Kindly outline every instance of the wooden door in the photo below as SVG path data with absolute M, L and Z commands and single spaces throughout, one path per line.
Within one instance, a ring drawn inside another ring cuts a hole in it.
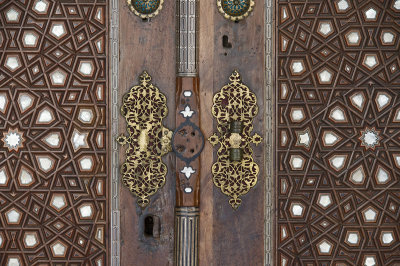
M 151 74 L 152 82 L 166 98 L 166 104 L 169 112 L 162 122 L 164 126 L 173 130 L 179 125 L 176 114 L 182 112 L 176 91 L 176 2 L 166 2 L 158 15 L 150 19 L 143 19 L 133 13 L 125 0 L 73 0 L 2 0 L 0 4 L 0 121 L 1 134 L 0 157 L 0 265 L 174 265 L 174 209 L 179 201 L 176 197 L 176 184 L 181 170 L 176 162 L 176 156 L 171 152 L 162 159 L 168 171 L 165 184 L 150 198 L 150 202 L 144 209 L 137 204 L 137 199 L 121 181 L 120 169 L 126 159 L 125 149 L 120 147 L 116 140 L 117 136 L 125 132 L 127 124 L 120 112 L 123 96 L 137 83 L 144 70 Z M 197 123 L 205 138 L 199 166 L 194 167 L 199 175 L 196 191 L 200 193 L 199 265 L 262 265 L 264 249 L 264 165 L 264 145 L 252 146 L 254 161 L 258 166 L 257 180 L 236 210 L 232 208 L 228 197 L 214 186 L 211 170 L 217 159 L 217 147 L 213 148 L 207 139 L 217 131 L 217 123 L 211 112 L 214 95 L 230 82 L 229 78 L 235 70 L 241 75 L 242 81 L 254 94 L 259 109 L 250 134 L 264 135 L 264 10 L 261 4 L 246 20 L 235 23 L 224 18 L 211 0 L 198 3 L 200 18 L 197 54 L 200 84 L 197 90 Z
M 229 203 L 229 197 L 223 194 L 220 189 L 214 186 L 211 169 L 213 164 L 217 161 L 217 147 L 213 147 L 207 139 L 217 131 L 217 123 L 212 114 L 213 96 L 225 85 L 229 83 L 229 78 L 234 70 L 239 71 L 243 82 L 256 94 L 259 111 L 253 122 L 253 132 L 264 136 L 264 88 L 265 84 L 264 65 L 264 8 L 260 4 L 248 18 L 237 23 L 226 19 L 220 14 L 214 1 L 199 1 L 198 7 L 199 17 L 198 61 L 199 77 L 200 127 L 205 138 L 205 145 L 200 157 L 201 168 L 200 175 L 200 220 L 199 243 L 199 265 L 262 265 L 264 258 L 264 158 L 264 145 L 252 145 L 254 159 L 260 168 L 257 183 L 243 198 L 239 209 L 233 209 Z M 175 1 L 164 3 L 162 9 L 157 16 L 144 20 L 135 15 L 124 1 L 120 1 L 119 11 L 120 33 L 119 94 L 123 95 L 134 85 L 138 84 L 138 77 L 145 69 L 152 77 L 152 81 L 166 97 L 169 113 L 162 123 L 172 130 L 177 126 L 175 113 L 181 111 L 176 92 L 176 16 L 177 9 Z M 120 205 L 121 265 L 174 265 L 174 225 L 175 189 L 178 169 L 173 152 L 163 158 L 168 170 L 165 185 L 151 199 L 151 203 L 144 209 L 140 208 L 129 190 L 120 186 L 121 198 Z M 156 221 L 155 235 L 147 234 L 145 230 L 148 217 Z M 121 118 L 118 131 L 124 132 L 127 124 Z M 120 150 L 120 163 L 124 163 L 124 150 Z

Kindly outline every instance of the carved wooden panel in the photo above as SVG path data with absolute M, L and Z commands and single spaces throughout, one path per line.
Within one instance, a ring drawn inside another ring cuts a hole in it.
M 107 265 L 106 248 L 106 237 L 108 229 L 107 176 L 107 101 L 108 97 L 107 88 L 107 1 L 92 0 L 76 1 L 31 0 L 16 1 L 0 1 L 0 204 L 0 265 L 67 265 Z
M 279 1 L 277 2 L 276 67 L 276 148 L 276 225 L 276 265 L 397 265 L 400 261 L 400 101 L 400 4 L 400 0 L 380 1 L 334 0 L 314 1 Z

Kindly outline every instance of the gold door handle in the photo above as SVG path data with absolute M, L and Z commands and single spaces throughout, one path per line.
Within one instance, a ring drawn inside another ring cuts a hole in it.
M 165 95 L 161 93 L 157 87 L 152 84 L 150 75 L 145 70 L 139 79 L 140 84 L 131 88 L 129 92 L 124 96 L 121 111 L 127 122 L 127 130 L 128 136 L 120 135 L 116 140 L 122 145 L 128 145 L 126 152 L 126 162 L 121 166 L 122 181 L 137 198 L 138 204 L 143 208 L 148 205 L 150 196 L 156 193 L 158 189 L 164 185 L 167 172 L 167 166 L 162 162 L 161 157 L 171 151 L 171 142 L 172 132 L 162 125 L 162 121 L 168 112 Z
M 256 133 L 252 136 L 251 135 L 253 128 L 252 122 L 258 111 L 257 100 L 256 96 L 247 86 L 243 84 L 239 73 L 235 70 L 230 77 L 230 83 L 224 86 L 221 91 L 215 94 L 213 100 L 212 114 L 217 119 L 217 127 L 218 133 L 214 133 L 209 139 L 210 143 L 214 146 L 219 144 L 220 146 L 217 152 L 217 162 L 213 164 L 212 171 L 214 184 L 226 195 L 230 197 L 229 202 L 234 209 L 237 209 L 241 203 L 240 197 L 246 194 L 256 184 L 259 166 L 253 161 L 251 143 L 258 144 L 262 141 L 261 136 Z

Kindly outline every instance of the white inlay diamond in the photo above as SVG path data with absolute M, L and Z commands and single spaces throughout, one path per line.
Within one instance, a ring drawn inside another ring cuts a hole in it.
M 66 33 L 66 31 L 64 23 L 53 23 L 51 28 L 50 30 L 50 34 L 51 34 L 55 37 L 59 39 L 65 35 Z
M 318 244 L 318 247 L 321 254 L 329 254 L 331 253 L 332 245 L 328 242 L 325 240 L 324 240 Z
M 8 261 L 7 266 L 21 266 L 19 258 L 17 258 L 11 257 L 13 258 L 9 258 Z
M 40 0 L 36 1 L 36 2 L 33 7 L 34 10 L 40 13 L 44 13 L 47 12 L 48 7 L 49 5 L 47 1 L 48 0 Z
M 47 156 L 38 156 L 38 160 L 40 168 L 45 172 L 48 172 L 53 166 L 54 161 Z
M 365 178 L 365 174 L 362 166 L 360 166 L 350 174 L 350 179 L 353 183 L 357 184 L 361 184 L 363 183 Z
M 67 76 L 65 72 L 60 69 L 57 69 L 50 74 L 51 80 L 54 85 L 63 85 L 65 83 L 66 77 Z
M 363 212 L 364 218 L 366 222 L 373 222 L 375 221 L 377 217 L 377 213 L 373 208 L 369 207 L 368 209 Z
M 305 69 L 303 62 L 304 61 L 297 60 L 293 60 L 291 66 L 291 67 L 293 74 L 301 74 Z
M 311 136 L 310 138 L 309 132 L 305 132 L 301 134 L 298 134 L 298 141 L 299 143 L 304 145 L 308 147 L 309 146 L 311 141 Z
M 195 169 L 194 171 L 193 168 L 189 166 L 190 167 L 186 167 L 186 165 L 181 171 L 181 173 L 185 174 L 186 178 L 189 179 L 191 175 L 191 174 L 195 173 Z
M 1 169 L 0 170 L 0 185 L 4 185 L 7 184 L 8 180 L 8 176 L 4 167 Z M 0 245 L 1 247 L 1 243 Z
M 81 159 L 80 158 L 79 162 L 82 170 L 87 171 L 87 170 L 91 170 L 93 165 L 93 161 L 91 157 L 85 157 Z
M 38 117 L 38 122 L 43 123 L 48 123 L 52 121 L 54 119 L 52 113 L 49 109 L 45 108 L 46 109 L 41 110 Z
M 378 184 L 384 184 L 388 182 L 390 178 L 389 173 L 389 172 L 384 169 L 383 168 L 379 166 L 377 173 L 377 178 Z
M 62 242 L 58 241 L 56 243 L 51 246 L 53 254 L 56 257 L 64 257 L 66 252 L 66 247 Z
M 392 44 L 394 41 L 395 35 L 391 32 L 385 32 L 382 34 L 382 38 L 383 44 Z
M 23 42 L 25 46 L 32 47 L 36 46 L 38 37 L 34 34 L 30 32 L 25 32 L 23 38 Z
M 318 202 L 319 206 L 320 204 L 323 208 L 327 208 L 330 204 L 331 206 L 332 202 L 331 195 L 327 193 L 322 193 L 324 194 L 320 194 Z
M 5 93 L 1 93 L 0 96 L 0 111 L 4 113 L 5 110 L 8 103 L 8 99 Z
M 303 108 L 292 108 L 291 111 L 291 118 L 293 122 L 300 122 L 304 120 L 305 118 L 305 116 Z
M 55 209 L 59 211 L 63 209 L 66 205 L 66 199 L 64 194 L 54 194 L 54 195 L 51 201 L 50 205 L 54 207 Z
M 21 213 L 15 209 L 13 209 L 9 210 L 6 214 L 6 216 L 8 223 L 13 224 L 14 224 L 18 223 L 21 217 Z
M 376 266 L 376 262 L 375 257 L 371 256 L 366 256 L 364 260 L 364 262 L 363 266 Z
M 49 133 L 44 139 L 46 143 L 52 147 L 58 147 L 60 144 L 60 134 L 58 133 Z
M 386 245 L 391 244 L 394 240 L 393 233 L 391 232 L 383 232 L 381 236 L 381 239 L 384 245 L 385 243 Z
M 360 110 L 362 110 L 364 106 L 365 102 L 365 99 L 363 94 L 361 93 L 357 93 L 353 94 L 350 98 L 350 99 L 353 104 L 354 105 Z
M 389 105 L 391 98 L 389 95 L 383 92 L 379 92 L 376 99 L 377 106 L 379 111 L 383 110 L 383 109 Z
M 87 76 L 91 76 L 93 73 L 93 66 L 92 62 L 85 61 L 80 63 L 79 70 L 78 70 L 82 75 Z
M 80 149 L 81 148 L 87 148 L 89 147 L 87 141 L 88 133 L 80 133 L 78 130 L 74 129 L 74 131 L 72 135 L 71 141 L 73 145 L 74 151 L 76 151 Z
M 395 0 L 393 7 L 397 10 L 400 10 L 400 0 Z
M 325 69 L 324 70 L 318 73 L 318 75 L 320 82 L 324 84 L 328 84 L 331 83 L 333 75 L 329 70 Z
M 364 64 L 370 69 L 374 69 L 378 64 L 378 60 L 376 55 L 366 55 L 364 59 Z
M 347 120 L 346 119 L 344 111 L 339 107 L 335 107 L 331 112 L 330 114 L 330 118 L 334 120 L 335 121 L 339 122 L 343 122 Z
M 93 119 L 93 111 L 90 109 L 80 109 L 79 116 L 79 120 L 84 123 L 91 123 Z
M 28 185 L 32 183 L 33 182 L 33 178 L 31 174 L 31 173 L 24 169 L 23 168 L 20 172 L 19 179 L 20 184 L 23 185 Z
M 21 66 L 20 63 L 19 58 L 16 56 L 8 56 L 6 60 L 6 67 L 8 67 L 11 71 L 15 71 L 17 69 Z
M 347 157 L 343 155 L 333 155 L 329 160 L 332 167 L 338 171 L 342 169 L 345 165 L 346 159 Z
M 357 233 L 352 232 L 348 234 L 347 237 L 347 242 L 351 244 L 355 245 L 359 243 L 359 237 L 358 233 Z
M 87 205 L 81 205 L 83 206 L 79 207 L 80 216 L 83 218 L 90 218 L 92 216 L 93 212 L 93 211 L 92 207 L 93 206 L 85 204 Z
M 370 8 L 369 9 L 365 11 L 365 16 L 367 20 L 376 20 L 377 15 L 377 11 L 373 8 L 372 7 Z
M 18 22 L 20 16 L 20 12 L 13 8 L 10 8 L 6 13 L 6 17 L 7 21 L 12 22 Z
M 298 216 L 296 217 L 302 216 L 304 211 L 304 207 L 300 204 L 296 203 L 293 203 L 291 206 L 291 212 L 293 216 Z
M 18 99 L 18 102 L 22 112 L 23 112 L 30 108 L 33 104 L 33 99 L 29 94 L 25 93 L 21 93 Z
M 25 233 L 25 236 L 24 241 L 26 246 L 29 247 L 33 247 L 38 244 L 37 235 L 36 233 Z
M 299 170 L 303 168 L 305 160 L 304 159 L 304 158 L 298 155 L 291 155 L 290 162 L 290 164 L 293 170 Z
M 340 0 L 337 4 L 338 8 L 340 11 L 344 11 L 348 9 L 349 8 L 349 4 L 347 0 Z
M 330 22 L 321 22 L 319 25 L 318 32 L 321 33 L 322 36 L 326 37 L 328 36 L 333 32 L 332 27 Z
M 353 31 L 349 31 L 345 36 L 349 45 L 358 45 L 360 43 L 360 39 L 361 37 L 359 31 L 357 31 L 351 30 Z

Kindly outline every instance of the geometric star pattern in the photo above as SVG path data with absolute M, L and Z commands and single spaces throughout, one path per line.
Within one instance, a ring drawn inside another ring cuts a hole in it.
M 276 54 L 276 102 L 277 139 L 276 184 L 276 230 L 277 234 L 276 265 L 397 265 L 400 261 L 400 142 L 400 0 L 382 1 L 331 0 L 315 1 L 278 1 Z
M 66 1 L 46 0 L 1 0 L 0 5 L 0 133 L 0 227 L 0 265 L 106 265 L 108 221 L 107 183 L 108 161 L 105 145 L 107 136 L 107 58 L 106 54 L 107 40 L 107 0 Z

